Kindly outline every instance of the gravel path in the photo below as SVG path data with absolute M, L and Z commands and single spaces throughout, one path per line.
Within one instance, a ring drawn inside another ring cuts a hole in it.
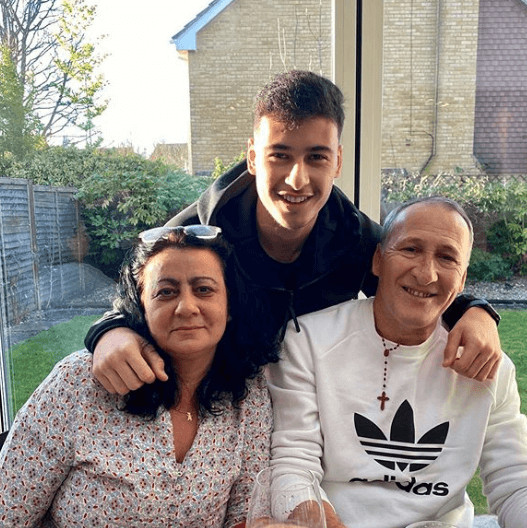
M 471 294 L 484 298 L 496 306 L 507 308 L 527 309 L 527 277 L 515 277 L 507 281 L 501 281 L 489 283 L 487 282 L 481 282 L 467 283 L 465 287 L 465 292 Z

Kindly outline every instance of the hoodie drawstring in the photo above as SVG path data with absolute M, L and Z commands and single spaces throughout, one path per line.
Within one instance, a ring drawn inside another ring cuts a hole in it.
M 289 302 L 287 312 L 286 310 L 284 321 L 280 333 L 280 341 L 283 341 L 286 331 L 287 325 L 289 320 L 293 320 L 296 332 L 300 333 L 301 330 L 298 322 L 293 303 L 294 293 L 291 291 L 289 291 Z

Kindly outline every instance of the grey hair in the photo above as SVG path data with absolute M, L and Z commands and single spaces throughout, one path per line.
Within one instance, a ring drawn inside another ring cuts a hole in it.
M 463 208 L 455 200 L 441 196 L 430 196 L 410 200 L 400 205 L 391 211 L 387 216 L 383 224 L 382 229 L 380 243 L 381 249 L 384 249 L 394 229 L 405 210 L 416 204 L 427 204 L 440 205 L 456 212 L 460 215 L 466 224 L 469 231 L 470 244 L 469 255 L 471 250 L 474 239 L 474 232 L 472 222 Z

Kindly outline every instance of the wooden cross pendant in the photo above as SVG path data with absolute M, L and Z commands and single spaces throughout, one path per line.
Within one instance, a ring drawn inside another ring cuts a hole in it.
M 381 411 L 385 409 L 385 402 L 388 401 L 389 401 L 389 399 L 386 394 L 384 390 L 381 395 L 376 398 L 381 402 L 380 407 Z

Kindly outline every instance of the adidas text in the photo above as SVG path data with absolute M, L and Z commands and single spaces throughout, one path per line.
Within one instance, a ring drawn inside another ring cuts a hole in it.
M 414 476 L 409 482 L 402 483 L 400 482 L 395 482 L 395 477 L 386 475 L 384 477 L 384 482 L 394 484 L 400 489 L 408 493 L 412 493 L 419 496 L 428 496 L 432 495 L 439 496 L 447 496 L 449 492 L 448 484 L 444 482 L 439 482 L 435 483 L 429 482 L 423 482 L 418 484 Z M 353 478 L 348 482 L 367 482 L 367 479 Z

